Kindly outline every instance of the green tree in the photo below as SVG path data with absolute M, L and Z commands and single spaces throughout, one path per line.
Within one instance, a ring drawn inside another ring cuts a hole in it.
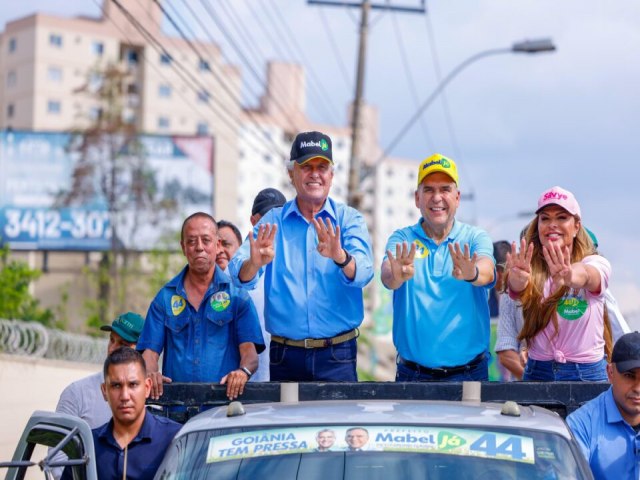
M 97 299 L 86 304 L 89 309 L 89 326 L 105 323 L 117 312 L 124 309 L 128 284 L 126 274 L 132 269 L 126 268 L 129 264 L 130 246 L 135 238 L 140 217 L 159 219 L 176 206 L 171 202 L 157 200 L 157 185 L 154 173 L 148 164 L 135 120 L 136 90 L 136 79 L 120 65 L 109 65 L 104 68 L 91 71 L 87 83 L 76 93 L 88 95 L 93 103 L 93 115 L 87 126 L 73 131 L 68 150 L 76 159 L 70 188 L 58 192 L 56 206 L 70 206 L 93 205 L 104 207 L 108 213 L 110 229 L 110 249 L 103 253 L 93 278 L 97 286 Z
M 53 311 L 39 306 L 39 301 L 32 296 L 29 291 L 29 284 L 39 278 L 42 272 L 30 268 L 26 262 L 10 259 L 8 246 L 0 249 L 0 318 L 17 320 L 36 321 L 48 326 L 53 326 L 54 316 Z

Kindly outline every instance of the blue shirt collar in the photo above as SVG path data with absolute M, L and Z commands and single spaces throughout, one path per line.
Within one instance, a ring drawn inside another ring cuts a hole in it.
M 145 410 L 143 423 L 138 433 L 130 442 L 130 444 L 136 443 L 145 440 L 152 440 L 154 429 L 154 423 L 152 418 L 149 418 L 153 415 Z M 112 417 L 107 423 L 96 429 L 98 438 L 102 441 L 111 444 L 120 448 L 120 447 L 113 435 L 113 428 L 114 422 Z
M 329 197 L 327 197 L 322 208 L 315 216 L 316 218 L 322 216 L 329 216 L 332 220 L 335 225 L 337 217 L 335 210 L 334 201 Z M 297 197 L 292 200 L 288 201 L 283 207 L 282 217 L 285 218 L 295 213 L 300 217 L 306 219 L 300 211 L 297 204 Z
M 413 225 L 412 229 L 417 236 L 422 238 L 432 243 L 435 243 L 431 238 L 427 236 L 422 226 L 424 219 L 421 217 L 415 225 Z M 454 219 L 454 223 L 451 230 L 447 236 L 447 241 L 453 241 L 458 235 L 462 227 L 460 222 Z
M 615 401 L 613 397 L 612 386 L 606 392 L 604 400 L 605 401 L 606 419 L 608 423 L 617 423 L 622 422 L 627 423 L 622 416 Z
M 210 284 L 205 295 L 206 298 L 210 293 L 220 290 L 219 286 L 230 285 L 231 283 L 231 279 L 227 273 L 216 264 L 214 272 L 213 280 Z M 186 265 L 177 276 L 172 279 L 167 285 L 167 286 L 175 288 L 177 293 L 186 299 L 187 297 L 186 291 L 184 287 L 184 278 L 188 269 L 188 265 Z

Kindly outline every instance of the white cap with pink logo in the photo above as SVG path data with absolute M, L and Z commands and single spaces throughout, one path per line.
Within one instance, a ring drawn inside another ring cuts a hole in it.
M 557 205 L 564 209 L 571 214 L 575 216 L 581 217 L 581 212 L 580 207 L 574 195 L 569 191 L 557 186 L 555 186 L 543 192 L 539 198 L 536 213 L 537 214 L 546 207 L 550 205 Z

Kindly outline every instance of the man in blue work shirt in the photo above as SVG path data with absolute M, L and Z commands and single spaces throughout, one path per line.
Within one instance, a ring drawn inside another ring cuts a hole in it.
M 488 294 L 495 281 L 495 272 L 492 241 L 486 232 L 456 220 L 455 215 L 460 202 L 459 179 L 455 161 L 436 153 L 423 161 L 419 167 L 415 203 L 422 215 L 417 224 L 395 231 L 388 241 L 386 255 L 382 264 L 381 278 L 384 285 L 393 291 L 393 340 L 398 352 L 396 381 L 431 381 L 488 380 L 488 357 L 490 324 Z
M 637 331 L 621 336 L 614 345 L 611 364 L 607 365 L 607 374 L 612 387 L 568 416 L 567 423 L 575 436 L 590 466 L 595 479 L 637 480 L 640 476 L 640 335 Z
M 182 425 L 164 417 L 158 417 L 146 411 L 145 404 L 151 390 L 151 379 L 146 376 L 146 369 L 142 354 L 128 347 L 121 347 L 107 357 L 103 368 L 104 382 L 101 386 L 102 393 L 110 408 L 113 416 L 106 424 L 92 430 L 98 476 L 98 480 L 107 480 L 124 478 L 140 480 L 152 480 L 172 440 Z M 72 476 L 72 467 L 66 467 L 61 480 L 70 480 Z
M 244 386 L 257 368 L 258 362 L 257 354 L 265 349 L 255 308 L 245 291 L 235 287 L 228 276 L 216 264 L 217 249 L 220 248 L 216 222 L 209 214 L 198 212 L 188 217 L 183 224 L 180 243 L 188 264 L 178 275 L 164 286 L 151 303 L 137 347 L 143 354 L 152 383 L 151 397 L 156 400 L 163 392 L 163 382 L 219 382 L 227 385 L 227 395 L 231 400 L 243 393 Z M 158 367 L 159 355 L 164 351 L 162 374 Z
M 331 141 L 328 136 L 319 132 L 299 133 L 293 143 L 288 167 L 291 180 L 297 196 L 282 207 L 271 209 L 254 228 L 254 235 L 249 235 L 230 263 L 229 270 L 236 285 L 253 289 L 259 276 L 264 274 L 266 330 L 272 335 L 270 345 L 270 377 L 272 381 L 357 381 L 356 364 L 358 327 L 362 322 L 364 314 L 362 290 L 373 277 L 371 242 L 363 216 L 355 210 L 328 197 L 334 174 Z

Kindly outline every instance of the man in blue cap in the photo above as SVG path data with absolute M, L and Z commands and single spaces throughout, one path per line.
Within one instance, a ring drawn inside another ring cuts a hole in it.
M 250 221 L 253 227 L 260 221 L 263 216 L 267 214 L 271 209 L 281 207 L 286 203 L 286 197 L 278 190 L 274 188 L 265 188 L 258 193 L 254 199 L 251 212 Z M 253 302 L 256 309 L 265 343 L 265 345 L 269 345 L 272 337 L 266 329 L 264 317 L 264 277 L 260 277 L 255 289 L 248 291 L 249 295 Z M 256 382 L 265 382 L 270 380 L 270 368 L 269 349 L 265 348 L 263 352 L 259 354 L 258 358 L 259 362 L 257 370 L 249 381 Z
M 596 479 L 636 480 L 640 477 L 640 334 L 636 331 L 622 336 L 614 345 L 611 362 L 607 367 L 607 374 L 611 385 L 609 389 L 568 416 L 567 423 L 578 441 L 582 451 L 589 464 Z
M 270 376 L 272 381 L 357 381 L 356 365 L 358 328 L 364 316 L 363 289 L 373 277 L 371 241 L 364 219 L 356 210 L 332 199 L 329 195 L 334 173 L 331 138 L 320 131 L 299 133 L 293 141 L 288 168 L 290 179 L 296 191 L 296 197 L 281 208 L 272 209 L 264 216 L 230 262 L 229 271 L 236 285 L 254 289 L 260 276 L 264 275 L 266 328 L 272 335 L 270 345 Z

